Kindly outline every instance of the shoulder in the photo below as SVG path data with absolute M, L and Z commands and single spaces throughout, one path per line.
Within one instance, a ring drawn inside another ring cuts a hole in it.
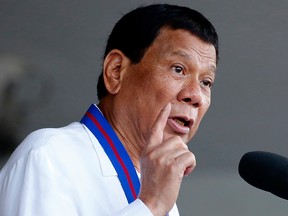
M 68 145 L 72 149 L 77 145 L 89 142 L 89 138 L 86 131 L 81 123 L 76 122 L 67 126 L 59 128 L 46 128 L 37 130 L 28 135 L 16 149 L 11 156 L 8 161 L 6 166 L 12 166 L 20 160 L 39 153 L 44 154 L 54 154 L 59 151 L 66 149 Z
M 37 142 L 38 144 L 32 146 L 36 147 L 40 147 L 50 142 L 48 141 L 54 141 L 52 140 L 56 138 L 69 139 L 74 139 L 78 137 L 79 138 L 81 137 L 86 133 L 82 124 L 78 122 L 74 122 L 64 127 L 56 128 L 46 128 L 37 130 L 33 132 L 26 137 L 21 144 L 24 143 L 33 143 Z
M 37 130 L 28 135 L 18 147 L 15 151 L 28 151 L 32 149 L 36 150 L 37 149 L 44 148 L 52 145 L 56 143 L 59 146 L 66 144 L 64 143 L 74 142 L 72 141 L 76 142 L 79 140 L 88 138 L 87 137 L 86 132 L 82 124 L 78 122 L 76 122 L 67 126 L 59 128 L 46 128 Z

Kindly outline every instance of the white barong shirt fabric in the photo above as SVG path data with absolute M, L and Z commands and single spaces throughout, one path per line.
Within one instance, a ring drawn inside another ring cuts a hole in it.
M 129 204 L 128 203 L 115 169 L 98 141 L 92 133 L 82 123 L 76 122 L 65 127 L 54 129 L 40 129 L 30 134 L 17 148 L 1 171 L 0 176 L 0 216 L 113 216 L 152 216 L 152 214 L 145 204 L 139 198 Z M 176 204 L 168 215 L 171 216 L 179 216 Z

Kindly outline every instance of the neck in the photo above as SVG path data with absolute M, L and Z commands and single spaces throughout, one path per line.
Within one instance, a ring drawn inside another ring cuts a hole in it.
M 115 131 L 118 137 L 121 141 L 127 152 L 131 159 L 134 166 L 136 170 L 140 173 L 140 154 L 141 152 L 140 147 L 134 145 L 126 139 L 125 138 L 122 134 L 114 128 Z
M 105 105 L 106 103 L 101 102 L 98 106 L 101 111 L 106 119 L 110 124 L 114 130 L 123 145 L 131 159 L 134 166 L 136 170 L 140 173 L 140 161 L 141 147 L 136 139 L 132 139 L 131 133 L 132 134 L 134 133 L 128 129 L 130 128 L 127 128 L 127 124 L 122 124 L 122 122 L 126 122 L 118 119 L 118 117 L 124 116 L 123 115 L 119 113 L 112 108 L 114 106 L 107 106 Z

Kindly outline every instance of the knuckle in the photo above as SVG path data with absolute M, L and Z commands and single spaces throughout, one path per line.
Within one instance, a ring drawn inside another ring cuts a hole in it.
M 175 136 L 171 138 L 171 141 L 174 143 L 172 144 L 179 146 L 177 147 L 182 147 L 186 149 L 188 149 L 188 148 L 187 144 L 185 144 L 180 136 Z
M 188 152 L 189 156 L 193 166 L 195 167 L 196 165 L 196 159 L 195 155 L 191 152 Z

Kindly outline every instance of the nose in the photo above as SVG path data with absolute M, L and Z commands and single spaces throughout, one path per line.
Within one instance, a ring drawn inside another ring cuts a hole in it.
M 200 83 L 198 82 L 196 82 L 192 84 L 191 83 L 183 88 L 179 93 L 178 96 L 178 101 L 180 101 L 188 104 L 191 105 L 196 108 L 201 107 L 203 103 L 205 95 L 204 94 L 201 89 Z

